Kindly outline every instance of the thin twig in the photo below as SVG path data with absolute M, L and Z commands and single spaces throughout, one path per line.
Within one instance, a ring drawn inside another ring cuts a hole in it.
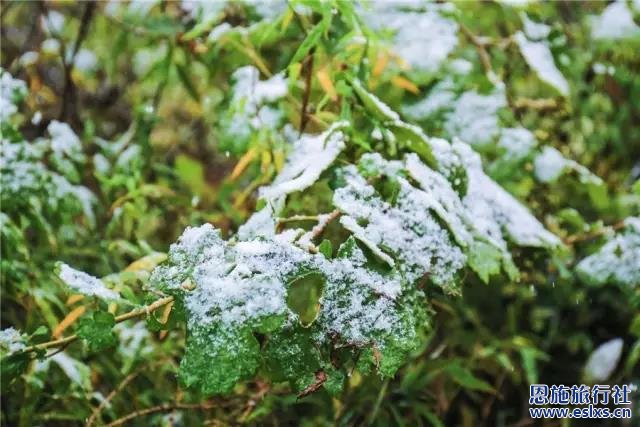
M 477 51 L 482 65 L 489 79 L 493 81 L 496 77 L 495 73 L 491 64 L 490 57 L 487 48 L 488 43 L 482 38 L 474 34 L 464 25 L 460 23 L 460 27 L 462 31 L 469 40 L 475 47 Z
M 163 298 L 162 298 L 147 306 L 142 307 L 116 317 L 114 322 L 118 323 L 137 317 L 144 315 L 147 315 L 159 308 L 174 301 L 174 296 L 168 296 Z M 58 347 L 72 342 L 78 339 L 78 335 L 73 335 L 59 339 L 26 347 L 19 352 L 22 353 L 27 353 L 54 347 Z
M 303 134 L 309 119 L 308 110 L 312 84 L 312 80 L 315 48 L 312 48 L 307 55 L 302 64 L 302 70 L 305 80 L 305 85 L 301 109 L 299 136 Z
M 314 227 L 312 228 L 310 237 L 312 241 L 322 234 L 323 232 L 329 224 L 341 215 L 341 211 L 339 209 L 335 209 L 335 210 L 328 214 L 326 218 Z
M 251 414 L 257 405 L 264 397 L 270 389 L 270 385 L 259 380 L 258 384 L 258 391 L 249 398 L 246 405 L 245 409 L 240 417 L 240 422 L 244 423 Z
M 106 425 L 106 427 L 115 427 L 120 426 L 133 419 L 159 412 L 169 412 L 178 409 L 191 410 L 189 409 L 202 410 L 208 410 L 214 408 L 216 405 L 210 402 L 202 402 L 204 403 L 193 404 L 175 403 L 167 404 L 163 404 L 133 412 L 114 421 Z
M 545 111 L 554 110 L 558 108 L 559 104 L 556 99 L 550 98 L 541 98 L 537 99 L 525 98 L 516 98 L 513 103 L 514 108 L 518 110 L 527 109 L 531 109 L 541 111 Z
M 125 377 L 115 389 L 103 400 L 100 403 L 92 412 L 86 423 L 86 427 L 91 427 L 95 422 L 98 417 L 104 409 L 122 389 L 128 385 L 139 373 L 141 371 L 137 371 L 132 373 Z
M 295 216 L 277 218 L 276 221 L 278 223 L 297 222 L 300 221 L 317 221 L 318 219 L 318 215 L 293 215 Z
M 625 223 L 623 219 L 609 226 L 607 226 L 592 232 L 583 234 L 577 234 L 571 235 L 565 238 L 564 241 L 567 245 L 572 245 L 578 242 L 580 242 L 594 239 L 601 236 L 610 231 L 617 231 L 625 227 Z
M 60 116 L 61 119 L 66 119 L 69 112 L 69 108 L 75 104 L 76 98 L 76 89 L 72 78 L 72 74 L 75 58 L 82 44 L 88 33 L 89 26 L 91 22 L 95 8 L 97 3 L 93 2 L 87 2 L 82 16 L 79 30 L 73 48 L 69 57 L 63 57 L 64 70 L 65 74 L 65 83 L 63 93 L 63 101 Z

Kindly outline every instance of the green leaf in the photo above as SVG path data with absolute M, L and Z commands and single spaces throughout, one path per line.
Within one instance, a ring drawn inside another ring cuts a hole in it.
M 289 65 L 299 62 L 308 54 L 311 49 L 317 45 L 323 33 L 327 31 L 331 24 L 332 17 L 331 13 L 326 13 L 318 24 L 309 31 L 306 37 L 294 54 Z
M 178 76 L 184 87 L 187 92 L 194 101 L 199 102 L 200 97 L 196 88 L 194 84 L 191 79 L 191 73 L 187 70 L 185 65 L 180 64 L 176 64 L 176 69 Z
M 500 273 L 501 262 L 503 257 L 501 251 L 493 245 L 480 241 L 475 241 L 470 248 L 468 255 L 468 265 L 476 272 L 483 282 L 488 283 L 490 276 Z
M 77 335 L 81 338 L 86 341 L 90 350 L 96 352 L 107 348 L 113 346 L 117 343 L 117 339 L 113 329 L 115 325 L 115 317 L 110 313 L 103 311 L 95 311 L 91 317 L 84 317 L 78 322 Z
M 332 257 L 333 250 L 331 241 L 327 239 L 324 239 L 320 244 L 318 247 L 318 251 L 322 254 L 328 259 L 331 259 Z
M 459 361 L 455 361 L 445 366 L 443 371 L 450 375 L 455 382 L 467 389 L 490 392 L 494 389 L 485 381 L 478 378 L 467 368 L 463 366 Z
M 14 353 L 14 354 L 4 357 L 0 360 L 0 371 L 2 379 L 1 383 L 2 385 L 2 393 L 6 392 L 15 379 L 25 372 L 30 361 L 30 355 L 27 353 Z
M 525 372 L 526 377 L 529 384 L 534 384 L 538 382 L 538 375 L 537 364 L 536 360 L 539 356 L 539 352 L 534 348 L 530 348 L 526 347 L 520 349 L 520 354 L 522 361 L 523 368 Z
M 239 380 L 252 377 L 260 361 L 260 345 L 249 329 L 245 327 L 237 328 L 228 327 L 221 325 L 209 325 L 207 326 L 198 326 L 189 331 L 187 338 L 185 354 L 180 365 L 179 376 L 182 382 L 188 387 L 196 387 L 205 395 L 224 393 L 230 392 Z
M 267 370 L 274 380 L 279 381 L 288 380 L 296 392 L 300 392 L 316 381 L 315 373 L 320 369 L 321 356 L 312 339 L 310 330 L 299 326 L 273 333 L 262 352 Z

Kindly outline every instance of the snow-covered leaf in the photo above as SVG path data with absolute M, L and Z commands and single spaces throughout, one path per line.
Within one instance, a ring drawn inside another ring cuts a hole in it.
M 621 357 L 623 346 L 623 340 L 620 338 L 616 338 L 599 345 L 590 355 L 584 368 L 584 373 L 587 380 L 591 382 L 604 382 L 608 380 L 615 369 Z
M 74 291 L 89 296 L 93 296 L 107 301 L 120 299 L 118 293 L 106 287 L 106 285 L 99 279 L 86 273 L 74 269 L 64 263 L 60 263 L 57 268 L 58 270 L 58 275 L 62 281 Z
M 611 283 L 635 287 L 640 286 L 640 218 L 630 217 L 625 220 L 625 229 L 606 243 L 596 252 L 581 261 L 576 268 L 579 275 L 586 283 L 597 285 Z
M 563 96 L 569 96 L 569 83 L 556 66 L 553 56 L 549 47 L 545 41 L 531 41 L 521 32 L 517 32 L 514 37 L 515 41 L 519 47 L 521 52 L 527 63 L 537 74 L 539 78 L 553 87 Z

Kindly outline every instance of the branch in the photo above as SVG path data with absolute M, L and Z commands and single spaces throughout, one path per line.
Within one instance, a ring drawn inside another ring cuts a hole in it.
M 118 394 L 133 380 L 141 373 L 145 370 L 149 369 L 161 364 L 166 363 L 166 359 L 155 360 L 154 363 L 147 364 L 126 376 L 118 385 L 115 389 L 111 391 L 107 397 L 101 401 L 99 405 L 93 410 L 91 416 L 87 420 L 85 427 L 92 427 L 97 420 L 100 414 L 115 397 Z
M 297 399 L 300 399 L 314 393 L 325 383 L 327 379 L 327 374 L 322 370 L 320 370 L 315 373 L 315 381 L 307 387 L 297 395 Z
M 85 427 L 91 427 L 95 422 L 97 418 L 104 409 L 115 396 L 130 382 L 137 376 L 139 372 L 133 372 L 123 379 L 119 385 L 103 400 L 100 403 L 93 411 L 91 415 L 88 419 L 86 423 Z
M 179 409 L 185 409 L 208 410 L 213 408 L 217 405 L 209 402 L 202 402 L 204 403 L 192 404 L 177 403 L 169 404 L 163 404 L 133 412 L 114 421 L 106 425 L 106 427 L 114 427 L 122 425 L 129 421 L 138 417 L 160 412 L 167 412 Z
M 88 2 L 85 7 L 80 26 L 71 54 L 67 63 L 66 52 L 63 52 L 63 56 L 62 60 L 64 65 L 65 77 L 65 83 L 63 91 L 63 101 L 60 116 L 61 119 L 66 119 L 69 112 L 69 107 L 75 107 L 76 97 L 76 89 L 72 78 L 72 74 L 75 58 L 83 42 L 87 35 L 88 31 L 94 12 L 96 6 L 96 2 Z
M 114 322 L 119 323 L 127 320 L 144 315 L 148 315 L 155 310 L 168 304 L 174 301 L 174 296 L 168 296 L 158 300 L 147 306 L 142 307 L 116 317 Z M 67 337 L 55 340 L 26 347 L 18 353 L 27 353 L 54 347 L 57 347 L 68 344 L 78 339 L 76 334 Z
M 462 31 L 469 40 L 476 48 L 482 65 L 489 79 L 493 82 L 496 78 L 496 75 L 492 67 L 489 54 L 486 48 L 489 43 L 484 39 L 474 34 L 464 25 L 460 23 L 460 27 Z
M 517 98 L 514 102 L 514 108 L 519 110 L 524 109 L 530 109 L 542 111 L 553 110 L 557 109 L 559 106 L 558 102 L 552 98 L 540 98 L 536 99 L 526 98 Z
M 308 111 L 311 90 L 315 48 L 312 48 L 302 63 L 302 70 L 305 80 L 305 86 L 301 108 L 301 112 L 299 136 L 303 134 L 309 119 Z
M 625 222 L 623 220 L 608 226 L 602 228 L 589 233 L 581 234 L 576 234 L 568 236 L 564 240 L 565 244 L 570 245 L 580 242 L 589 240 L 594 239 L 603 235 L 610 231 L 617 231 L 625 227 Z

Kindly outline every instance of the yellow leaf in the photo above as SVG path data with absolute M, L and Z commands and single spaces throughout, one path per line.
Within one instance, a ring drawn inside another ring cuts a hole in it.
M 84 298 L 84 295 L 80 294 L 74 294 L 69 297 L 66 302 L 66 305 L 70 306 Z
M 166 324 L 169 318 L 174 302 L 172 301 L 164 307 L 161 317 L 159 320 L 159 323 L 164 324 Z
M 70 326 L 86 311 L 86 307 L 82 306 L 79 306 L 67 314 L 67 316 L 57 325 L 52 334 L 53 337 L 56 338 L 60 337 L 63 332 Z
M 389 57 L 384 53 L 382 53 L 378 55 L 378 56 L 372 72 L 372 76 L 376 77 L 380 76 L 386 67 Z
M 266 150 L 262 152 L 261 165 L 261 171 L 263 175 L 269 171 L 269 167 L 272 163 L 272 158 L 271 153 L 267 150 Z
M 279 149 L 273 152 L 273 160 L 277 171 L 281 171 L 284 166 L 285 158 L 285 156 L 282 150 Z
M 403 71 L 407 71 L 411 69 L 411 65 L 402 57 L 398 55 L 393 54 L 393 58 L 396 63 L 397 64 L 398 64 Z
M 149 255 L 143 257 L 133 262 L 123 270 L 126 272 L 133 272 L 144 271 L 149 272 L 153 270 L 157 265 L 166 260 L 167 256 L 165 253 L 156 252 Z
M 319 82 L 323 90 L 328 94 L 332 101 L 336 101 L 338 97 L 336 90 L 328 73 L 326 67 L 320 69 L 316 74 Z
M 399 87 L 410 92 L 414 94 L 419 94 L 420 92 L 419 88 L 413 83 L 409 80 L 401 76 L 394 76 L 391 80 L 391 82 L 394 86 Z
M 287 29 L 291 22 L 294 16 L 294 13 L 293 8 L 288 8 L 287 11 L 284 16 L 282 22 L 281 31 L 283 31 Z
M 243 155 L 238 162 L 234 168 L 230 176 L 230 180 L 233 181 L 237 179 L 244 171 L 251 162 L 256 154 L 256 149 L 252 148 Z

